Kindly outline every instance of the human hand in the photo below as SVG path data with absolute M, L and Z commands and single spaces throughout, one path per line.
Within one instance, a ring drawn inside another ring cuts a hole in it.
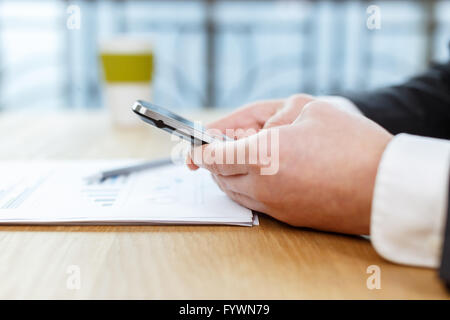
M 245 207 L 265 213 L 292 225 L 353 234 L 368 234 L 370 229 L 370 215 L 372 198 L 376 174 L 381 155 L 392 137 L 386 130 L 365 117 L 340 111 L 325 102 L 315 101 L 307 104 L 301 113 L 292 124 L 261 130 L 256 134 L 236 141 L 221 142 L 203 146 L 193 151 L 193 160 L 196 165 L 208 169 L 219 186 L 228 196 Z M 252 146 L 258 145 L 259 141 L 266 141 L 269 153 L 270 164 L 264 162 L 259 150 L 257 161 L 251 165 L 249 156 Z M 233 149 L 236 155 L 240 148 L 245 148 L 245 163 L 237 163 L 225 158 L 226 152 Z M 278 171 L 272 175 L 261 175 L 261 170 L 269 165 L 273 165 L 273 161 L 279 161 Z M 271 149 L 277 135 L 279 136 L 277 150 Z M 274 150 L 280 155 L 276 159 Z
M 292 123 L 297 118 L 305 104 L 315 99 L 312 96 L 304 94 L 295 94 L 286 99 L 259 101 L 248 104 L 226 116 L 208 125 L 207 129 L 221 130 L 222 134 L 227 134 L 226 130 L 231 129 L 235 134 L 230 138 L 239 139 L 245 137 L 262 129 L 267 129 L 273 127 Z M 192 171 L 198 168 L 192 161 L 189 154 L 186 160 L 187 165 Z

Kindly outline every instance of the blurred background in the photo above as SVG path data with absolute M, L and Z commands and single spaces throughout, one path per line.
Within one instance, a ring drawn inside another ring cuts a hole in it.
M 154 74 L 152 78 L 152 100 L 156 103 L 177 110 L 189 108 L 234 108 L 252 100 L 283 97 L 300 92 L 320 95 L 367 89 L 397 83 L 422 70 L 432 61 L 446 61 L 448 57 L 448 42 L 450 38 L 450 1 L 308 1 L 284 0 L 222 1 L 218 0 L 154 1 L 148 0 L 50 1 L 0 0 L 0 110 L 23 109 L 80 109 L 104 107 L 102 64 L 99 55 L 99 43 L 103 39 L 116 36 L 138 36 L 151 39 L 154 56 Z M 371 4 L 380 7 L 381 28 L 372 29 L 367 27 L 368 14 L 366 10 Z M 74 14 L 73 7 L 79 8 L 79 27 L 68 27 L 68 19 Z

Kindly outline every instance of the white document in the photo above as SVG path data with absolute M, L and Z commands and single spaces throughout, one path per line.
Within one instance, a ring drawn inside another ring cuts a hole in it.
M 184 166 L 177 166 L 172 164 L 109 179 L 91 182 L 84 178 L 100 171 L 129 165 L 136 162 L 124 161 L 60 161 L 56 162 L 0 162 L 0 224 L 178 224 L 224 224 L 250 226 L 257 223 L 257 217 L 252 215 L 252 211 L 239 205 L 228 198 L 216 185 L 207 171 L 201 169 L 196 172 L 191 172 Z

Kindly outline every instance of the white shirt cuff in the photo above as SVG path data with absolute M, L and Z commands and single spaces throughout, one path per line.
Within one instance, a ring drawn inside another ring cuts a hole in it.
M 447 208 L 449 169 L 450 163 L 450 141 L 416 136 L 405 134 L 399 134 L 393 138 L 384 152 L 378 169 L 372 203 L 371 224 L 371 241 L 377 252 L 386 259 L 398 263 L 410 265 L 429 267 L 438 267 L 440 262 Z

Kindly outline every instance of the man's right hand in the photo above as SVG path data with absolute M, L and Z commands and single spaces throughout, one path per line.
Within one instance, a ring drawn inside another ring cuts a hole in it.
M 233 141 L 219 142 L 196 147 L 192 154 L 195 163 L 211 172 L 218 185 L 229 197 L 245 207 L 268 214 L 277 219 L 293 225 L 329 231 L 356 234 L 369 234 L 370 226 L 371 206 L 378 166 L 382 155 L 392 136 L 384 129 L 364 116 L 343 111 L 328 103 L 321 101 L 313 101 L 304 106 L 300 115 L 290 124 L 263 130 L 248 137 Z

